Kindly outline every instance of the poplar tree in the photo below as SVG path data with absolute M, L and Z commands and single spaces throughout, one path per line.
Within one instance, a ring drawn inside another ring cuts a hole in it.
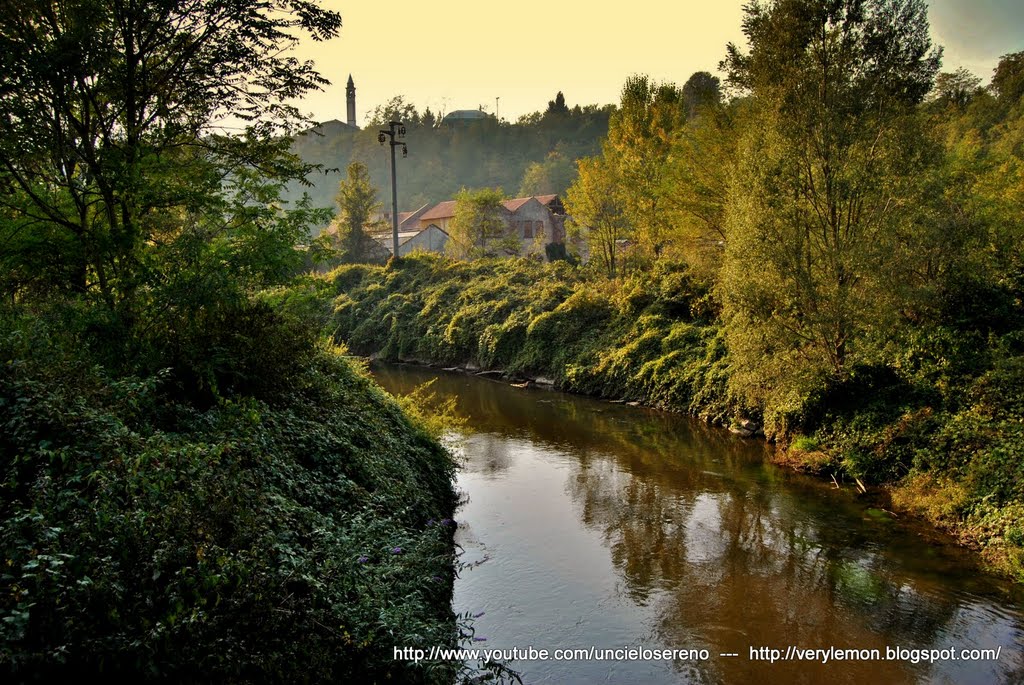
M 914 229 L 923 193 L 918 180 L 926 174 L 931 159 L 914 109 L 931 88 L 941 57 L 930 41 L 924 0 L 776 0 L 746 6 L 743 26 L 750 48 L 748 53 L 731 44 L 723 67 L 733 90 L 753 96 L 755 116 L 740 142 L 726 219 L 727 243 L 719 289 L 735 368 L 733 387 L 755 403 L 773 392 L 789 396 L 776 404 L 797 401 L 811 379 L 844 379 L 867 332 L 886 326 L 887 317 L 897 312 L 902 261 L 913 258 Z

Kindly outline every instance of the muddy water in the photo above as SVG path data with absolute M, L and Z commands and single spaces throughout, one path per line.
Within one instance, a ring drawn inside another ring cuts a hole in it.
M 485 614 L 474 622 L 481 649 L 548 649 L 550 658 L 514 661 L 525 683 L 1024 683 L 1024 591 L 980 572 L 971 556 L 917 526 L 895 519 L 845 490 L 774 467 L 765 461 L 763 446 L 679 416 L 540 390 L 517 389 L 495 381 L 410 367 L 376 367 L 375 376 L 388 391 L 403 393 L 432 378 L 437 397 L 454 397 L 467 423 L 458 485 L 466 500 L 457 517 L 465 567 L 455 585 L 455 611 Z M 554 649 L 694 649 L 681 659 L 626 658 L 554 660 Z M 857 650 L 798 659 L 792 649 Z M 962 650 L 999 650 L 997 658 L 973 658 Z M 911 650 L 940 650 L 933 661 Z

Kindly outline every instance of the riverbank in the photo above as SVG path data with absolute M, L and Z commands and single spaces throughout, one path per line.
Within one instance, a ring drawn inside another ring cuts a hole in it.
M 113 348 L 97 334 L 95 311 L 61 305 L 38 311 L 0 310 L 0 444 L 4 494 L 0 531 L 5 557 L 0 589 L 0 669 L 13 683 L 91 674 L 150 682 L 452 682 L 461 664 L 425 666 L 393 658 L 394 646 L 457 645 L 462 637 L 451 603 L 454 574 L 454 458 L 437 443 L 434 427 L 381 390 L 343 350 L 319 342 L 316 326 L 252 300 L 220 321 L 194 322 L 148 344 L 161 369 L 119 369 L 103 356 Z
M 996 571 L 1024 580 L 1024 434 L 1024 359 L 1019 331 L 966 331 L 946 322 L 909 328 L 889 344 L 886 358 L 853 368 L 842 382 L 823 383 L 805 395 L 754 407 L 729 390 L 732 368 L 713 295 L 688 278 L 683 267 L 660 264 L 655 272 L 611 282 L 562 263 L 541 264 L 518 260 L 457 262 L 423 254 L 386 267 L 344 266 L 285 298 L 314 309 L 330 301 L 330 311 L 323 313 L 325 325 L 356 353 L 389 361 L 414 361 L 442 367 L 467 366 L 487 371 L 500 370 L 516 378 L 549 378 L 558 389 L 694 415 L 714 425 L 752 433 L 760 430 L 777 446 L 779 464 L 855 487 L 886 490 L 899 512 L 911 512 L 954 534 L 963 544 L 975 548 Z

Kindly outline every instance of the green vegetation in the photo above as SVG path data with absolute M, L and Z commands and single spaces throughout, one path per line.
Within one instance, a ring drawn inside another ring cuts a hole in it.
M 265 3 L 84 0 L 72 3 L 22 2 L 0 15 L 0 62 L 6 75 L 0 98 L 0 413 L 0 673 L 11 682 L 102 678 L 149 682 L 452 682 L 460 665 L 417 666 L 393 658 L 393 646 L 456 645 L 466 628 L 450 608 L 453 577 L 453 462 L 428 421 L 411 417 L 335 347 L 320 340 L 324 320 L 315 308 L 283 305 L 279 289 L 292 281 L 305 256 L 295 247 L 324 216 L 305 200 L 282 202 L 282 189 L 311 170 L 290 154 L 288 132 L 309 126 L 287 103 L 323 82 L 311 66 L 287 56 L 299 33 L 323 39 L 337 34 L 341 17 L 304 0 Z M 222 118 L 253 122 L 241 135 L 224 135 L 217 127 Z
M 985 89 L 967 73 L 940 74 L 940 52 L 929 43 L 925 4 L 919 0 L 780 0 L 746 7 L 747 50 L 730 45 L 723 63 L 731 99 L 722 100 L 715 81 L 697 74 L 681 89 L 636 76 L 627 82 L 599 156 L 579 161 L 577 179 L 567 192 L 566 209 L 589 244 L 590 261 L 582 267 L 517 261 L 458 263 L 423 256 L 384 268 L 352 267 L 336 270 L 320 285 L 332 299 L 335 334 L 362 354 L 505 370 L 511 375 L 550 378 L 563 389 L 689 412 L 748 434 L 756 422 L 779 447 L 779 461 L 841 481 L 886 486 L 900 507 L 921 512 L 980 549 L 1000 568 L 1024 580 L 1024 273 L 1024 86 L 1022 53 L 1004 56 Z
M 369 121 L 360 121 L 361 131 L 339 124 L 325 124 L 317 132 L 296 137 L 292 150 L 305 163 L 321 165 L 322 172 L 309 176 L 312 187 L 292 182 L 285 197 L 295 201 L 308 192 L 315 206 L 329 206 L 349 164 L 356 161 L 366 166 L 373 187 L 390 188 L 389 158 L 377 141 L 379 125 L 396 117 L 406 124 L 409 155 L 397 162 L 399 211 L 413 210 L 425 204 L 454 198 L 461 189 L 501 188 L 526 194 L 563 194 L 576 175 L 575 161 L 599 151 L 601 138 L 608 134 L 608 121 L 614 106 L 565 106 L 563 97 L 561 108 L 553 100 L 545 111 L 523 116 L 517 122 L 497 121 L 493 116 L 449 126 L 427 110 L 422 113 L 399 96 L 375 110 Z
M 449 239 L 446 250 L 455 256 L 463 258 L 470 258 L 502 254 L 513 255 L 518 253 L 520 245 L 519 240 L 505 235 L 506 223 L 502 215 L 504 195 L 500 188 L 491 189 L 486 188 L 475 191 L 462 190 L 456 195 L 454 215 L 448 229 Z
M 291 295 L 293 302 L 332 298 L 329 328 L 355 352 L 392 361 L 400 360 L 504 370 L 513 376 L 549 378 L 565 390 L 604 397 L 629 399 L 672 410 L 690 412 L 723 424 L 732 412 L 726 388 L 725 347 L 707 291 L 694 284 L 682 266 L 660 263 L 653 273 L 636 272 L 617 282 L 560 260 L 549 264 L 524 259 L 460 261 L 423 253 L 385 266 L 345 265 Z
M 222 354 L 232 367 L 215 373 L 220 392 L 189 398 L 180 391 L 188 372 L 173 368 L 143 375 L 116 373 L 81 351 L 97 344 L 78 312 L 58 310 L 42 315 L 4 313 L 0 349 L 0 406 L 4 501 L 0 534 L 3 546 L 1 663 L 10 677 L 64 677 L 85 672 L 172 682 L 190 679 L 213 682 L 263 681 L 284 679 L 443 682 L 454 673 L 428 672 L 392 658 L 394 644 L 455 644 L 459 638 L 449 604 L 453 578 L 452 515 L 455 505 L 452 459 L 421 426 L 411 424 L 397 404 L 335 350 L 318 347 L 308 325 L 255 302 L 207 333 L 220 339 L 208 351 Z
M 369 261 L 371 237 L 366 233 L 366 228 L 382 206 L 377 199 L 377 191 L 370 183 L 367 168 L 359 162 L 352 162 L 347 168 L 347 178 L 340 183 L 335 202 L 339 210 L 336 224 L 338 228 L 337 241 L 341 253 L 340 260 L 346 263 L 354 263 Z M 385 228 L 383 221 L 380 227 Z

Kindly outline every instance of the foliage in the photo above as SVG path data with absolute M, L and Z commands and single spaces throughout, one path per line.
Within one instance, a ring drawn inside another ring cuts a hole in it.
M 0 285 L 0 537 L 4 551 L 0 584 L 0 668 L 11 682 L 81 678 L 167 682 L 395 681 L 449 683 L 462 671 L 460 664 L 417 665 L 393 659 L 393 645 L 454 645 L 467 636 L 450 607 L 454 569 L 452 459 L 421 419 L 411 419 L 336 347 L 321 342 L 321 328 L 330 317 L 314 281 L 294 277 L 323 244 L 301 249 L 310 227 L 329 218 L 304 196 L 290 204 L 281 199 L 287 182 L 302 182 L 310 168 L 289 153 L 289 133 L 305 122 L 289 102 L 326 81 L 288 52 L 303 33 L 320 40 L 337 34 L 341 18 L 310 1 L 79 0 L 9 4 L 0 18 L 0 63 L 6 71 L 0 99 Z M 228 135 L 221 129 L 228 117 L 248 123 L 243 133 Z
M 570 187 L 565 201 L 567 213 L 571 216 L 576 230 L 582 230 L 591 256 L 611 278 L 616 275 L 619 259 L 620 241 L 627 237 L 627 221 L 619 190 L 621 182 L 615 175 L 615 171 L 601 158 L 581 159 L 578 164 L 579 174 L 577 181 Z
M 672 135 L 685 121 L 686 111 L 681 91 L 674 84 L 652 82 L 645 76 L 635 76 L 628 79 L 622 90 L 620 106 L 611 118 L 608 135 L 603 147 L 603 159 L 613 171 L 619 184 L 617 195 L 632 236 L 646 256 L 658 256 L 667 242 L 669 228 L 661 194 L 657 191 L 661 186 Z
M 696 116 L 702 108 L 716 106 L 721 104 L 720 80 L 706 71 L 698 71 L 691 75 L 682 88 L 681 92 L 688 119 Z
M 520 184 L 518 193 L 520 197 L 550 194 L 563 195 L 575 176 L 576 172 L 574 160 L 570 159 L 563 151 L 563 146 L 559 146 L 547 155 L 542 162 L 532 162 L 526 167 Z
M 1002 56 L 994 72 L 991 83 L 991 88 L 1000 101 L 1012 106 L 1020 101 L 1021 97 L 1024 97 L 1024 51 Z
M 335 221 L 338 231 L 337 239 L 340 245 L 342 261 L 350 263 L 368 261 L 371 237 L 366 232 L 371 219 L 381 206 L 377 199 L 377 191 L 370 183 L 367 168 L 359 162 L 352 162 L 347 169 L 347 179 L 340 184 L 336 200 L 339 213 Z
M 0 180 L 5 190 L 0 199 L 19 237 L 16 254 L 32 260 L 20 266 L 21 280 L 91 296 L 133 315 L 140 293 L 173 272 L 160 253 L 195 243 L 194 236 L 225 235 L 244 228 L 247 215 L 235 203 L 252 201 L 254 168 L 264 189 L 302 176 L 307 168 L 287 153 L 288 139 L 273 134 L 292 132 L 303 120 L 287 101 L 325 83 L 312 66 L 287 55 L 301 32 L 321 40 L 337 34 L 341 17 L 306 0 L 279 0 L 272 3 L 242 4 L 229 0 L 191 2 L 92 0 L 53 3 L 33 0 L 13 6 L 0 17 L 0 67 L 6 75 L 1 101 Z M 227 116 L 251 122 L 243 136 L 225 136 L 216 125 Z M 51 270 L 38 254 L 41 247 L 56 244 L 61 248 Z M 228 221 L 210 219 L 226 213 Z M 222 179 L 232 179 L 222 191 Z
M 810 1 L 747 6 L 744 30 L 752 46 L 749 55 L 732 48 L 725 63 L 732 83 L 747 89 L 757 98 L 756 121 L 743 135 L 726 216 L 728 237 L 719 284 L 730 346 L 736 353 L 735 388 L 753 403 L 790 404 L 822 382 L 843 378 L 864 351 L 865 336 L 875 325 L 888 325 L 903 307 L 901 286 L 914 285 L 903 277 L 919 254 L 901 250 L 902 240 L 914 241 L 912 233 L 929 220 L 917 211 L 925 204 L 925 189 L 916 181 L 926 177 L 935 154 L 913 110 L 931 86 L 938 63 L 938 52 L 931 51 L 924 3 L 917 0 L 879 0 L 871 3 Z
M 981 79 L 965 68 L 960 68 L 953 72 L 942 72 L 936 76 L 934 88 L 930 96 L 932 100 L 944 106 L 952 106 L 964 109 L 981 90 Z
M 445 245 L 449 254 L 461 258 L 474 258 L 499 254 L 519 254 L 520 242 L 516 236 L 509 235 L 507 231 L 506 210 L 503 204 L 505 197 L 500 188 L 487 188 L 474 191 L 463 189 L 456 197 L 454 215 L 448 228 L 449 240 Z
M 389 122 L 394 121 L 416 126 L 421 123 L 420 115 L 412 103 L 407 103 L 402 95 L 396 95 L 383 104 L 378 106 L 371 112 L 367 113 L 367 128 L 375 129 L 388 126 Z
M 421 254 L 386 268 L 344 266 L 323 277 L 335 293 L 333 318 L 329 327 L 356 352 L 376 355 L 389 361 L 406 360 L 448 365 L 459 364 L 552 379 L 559 388 L 601 396 L 634 400 L 678 411 L 690 412 L 717 422 L 725 421 L 731 409 L 725 393 L 725 348 L 717 331 L 702 311 L 705 292 L 674 265 L 663 264 L 651 275 L 636 274 L 614 285 L 592 280 L 581 270 L 562 261 L 543 264 L 523 259 L 462 262 Z
M 0 584 L 4 670 L 13 678 L 91 674 L 152 680 L 264 681 L 291 678 L 450 682 L 452 666 L 434 672 L 392 658 L 393 644 L 454 644 L 458 637 L 448 604 L 453 574 L 450 518 L 455 505 L 452 459 L 357 368 L 310 337 L 296 343 L 285 328 L 277 339 L 247 329 L 245 321 L 219 322 L 214 338 L 261 343 L 232 350 L 233 368 L 246 387 L 221 382 L 218 402 L 204 409 L 189 401 L 176 368 L 146 376 L 113 376 L 81 352 L 90 348 L 90 333 L 65 328 L 80 315 L 58 309 L 31 316 L 5 312 L 0 343 L 0 451 L 4 493 L 0 532 L 6 557 Z

